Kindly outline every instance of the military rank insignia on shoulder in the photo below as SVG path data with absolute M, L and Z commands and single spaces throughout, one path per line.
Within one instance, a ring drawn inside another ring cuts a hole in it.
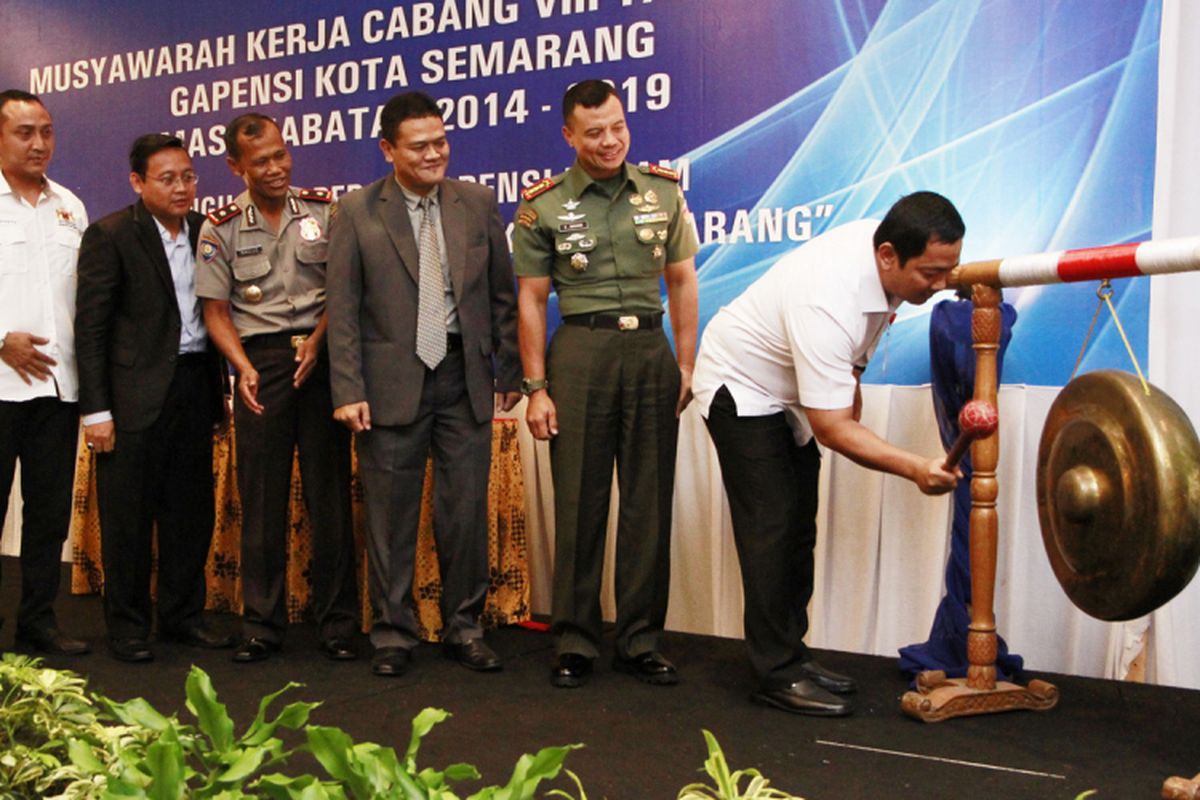
M 323 203 L 332 203 L 334 198 L 331 190 L 320 188 L 307 188 L 298 190 L 298 195 L 302 200 Z
M 556 185 L 556 181 L 552 178 L 545 178 L 527 187 L 522 192 L 522 196 L 524 200 L 531 201 L 552 188 Z
M 219 226 L 241 214 L 243 212 L 236 203 L 231 202 L 227 205 L 211 212 L 207 215 L 208 220 L 215 226 Z
M 677 182 L 681 179 L 679 173 L 672 169 L 651 163 L 652 164 L 643 164 L 639 166 L 640 171 Z

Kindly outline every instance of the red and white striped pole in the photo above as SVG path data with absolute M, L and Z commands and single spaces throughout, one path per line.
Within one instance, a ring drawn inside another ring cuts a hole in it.
M 1181 238 L 1041 253 L 965 264 L 953 271 L 949 282 L 952 286 L 987 285 L 1000 288 L 1133 277 L 1200 270 L 1200 237 Z

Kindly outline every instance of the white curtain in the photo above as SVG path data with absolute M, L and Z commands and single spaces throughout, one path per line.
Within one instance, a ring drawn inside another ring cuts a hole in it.
M 1165 0 L 1160 55 L 1158 133 L 1153 233 L 1156 239 L 1200 234 L 1200 106 L 1200 52 L 1195 45 L 1200 35 L 1200 5 L 1190 0 Z M 1200 422 L 1200 379 L 1196 367 L 1196 355 L 1200 350 L 1200 328 L 1195 324 L 1200 306 L 1200 272 L 1155 278 L 1151 285 L 1149 345 L 1150 378 L 1184 408 L 1194 423 Z M 1200 689 L 1200 581 L 1195 580 L 1177 598 L 1144 620 L 1127 625 L 1122 635 L 1128 650 L 1136 650 L 1144 638 L 1147 643 L 1147 680 L 1159 683 Z

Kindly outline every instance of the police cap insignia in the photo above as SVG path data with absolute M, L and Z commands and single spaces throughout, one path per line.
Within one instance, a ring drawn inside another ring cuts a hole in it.
M 522 196 L 526 201 L 530 201 L 544 193 L 556 185 L 554 179 L 550 178 L 545 178 L 528 187 L 522 192 Z
M 210 212 L 207 216 L 208 220 L 214 225 L 220 225 L 239 215 L 242 211 L 236 203 L 229 203 L 228 205 Z

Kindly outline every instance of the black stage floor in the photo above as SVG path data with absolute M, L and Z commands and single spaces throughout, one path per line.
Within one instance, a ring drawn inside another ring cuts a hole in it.
M 518 755 L 549 745 L 584 743 L 586 747 L 569 755 L 566 765 L 580 776 L 590 800 L 672 799 L 683 785 L 697 779 L 705 754 L 702 727 L 716 734 L 733 768 L 758 767 L 774 785 L 810 800 L 857 798 L 1020 798 L 1070 800 L 1087 789 L 1097 789 L 1096 798 L 1157 798 L 1164 778 L 1200 772 L 1200 692 L 1046 674 L 1035 675 L 1059 686 L 1059 707 L 1044 713 L 1021 712 L 924 724 L 901 715 L 898 700 L 907 687 L 892 659 L 829 651 L 818 654 L 825 666 L 854 675 L 860 683 L 854 716 L 838 719 L 804 718 L 753 705 L 747 699 L 753 683 L 740 640 L 668 633 L 664 651 L 681 668 L 682 684 L 667 688 L 645 686 L 600 662 L 591 683 L 579 690 L 553 690 L 546 681 L 553 650 L 549 635 L 516 627 L 490 632 L 488 640 L 506 661 L 503 673 L 476 675 L 443 658 L 436 645 L 419 647 L 411 673 L 397 680 L 371 676 L 368 661 L 332 663 L 320 655 L 310 626 L 294 626 L 281 656 L 259 664 L 233 665 L 228 653 L 158 644 L 156 662 L 134 666 L 115 661 L 106 650 L 99 597 L 64 597 L 58 604 L 60 618 L 69 633 L 90 639 L 95 649 L 88 657 L 47 659 L 48 664 L 88 675 L 92 687 L 118 700 L 142 695 L 161 710 L 184 716 L 183 680 L 193 662 L 207 671 L 240 730 L 253 718 L 259 698 L 293 680 L 306 684 L 284 698 L 323 702 L 311 721 L 344 728 L 353 738 L 406 748 L 412 716 L 427 705 L 447 709 L 454 715 L 425 738 L 418 764 L 440 768 L 461 761 L 476 764 L 486 782 L 462 787 L 463 796 L 483 784 L 504 784 Z M 11 620 L 15 612 L 17 564 L 4 558 L 0 613 Z M 0 634 L 0 648 L 12 648 L 12 622 Z M 225 617 L 214 622 L 233 630 L 237 621 Z

